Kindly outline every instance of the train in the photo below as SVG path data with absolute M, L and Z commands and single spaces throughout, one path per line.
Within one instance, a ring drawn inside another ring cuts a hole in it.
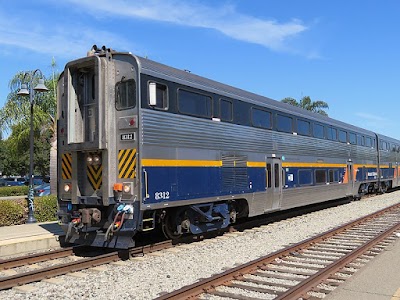
M 383 192 L 399 186 L 400 141 L 389 137 L 293 106 L 178 69 L 126 52 L 119 52 L 110 48 L 93 46 L 86 56 L 67 63 L 58 80 L 57 144 L 58 150 L 58 221 L 65 232 L 67 242 L 102 247 L 124 249 L 134 247 L 138 236 L 143 233 L 160 230 L 171 240 L 189 234 L 195 235 L 223 229 L 241 219 L 342 198 L 359 199 L 363 194 Z

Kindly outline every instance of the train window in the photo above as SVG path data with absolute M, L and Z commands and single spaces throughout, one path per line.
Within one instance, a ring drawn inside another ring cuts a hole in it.
M 313 183 L 312 178 L 312 171 L 310 170 L 300 170 L 298 171 L 299 185 L 311 185 Z
M 336 128 L 328 127 L 326 131 L 326 136 L 328 140 L 331 140 L 336 141 L 337 139 L 337 130 Z
M 280 173 L 279 168 L 279 164 L 277 163 L 275 163 L 274 166 L 275 183 L 275 188 L 278 188 L 280 186 L 280 182 L 279 177 Z
M 357 140 L 356 135 L 355 133 L 350 133 L 349 136 L 349 140 L 350 144 L 357 144 Z
M 178 107 L 180 112 L 184 114 L 199 116 L 204 117 L 211 117 L 212 100 L 210 96 L 208 96 L 201 94 L 181 89 L 178 89 Z
M 133 108 L 136 106 L 136 85 L 135 80 L 132 79 L 124 81 L 122 80 L 116 84 L 115 95 L 115 101 L 116 109 L 118 110 L 122 110 L 126 109 Z
M 328 174 L 329 176 L 328 180 L 330 181 L 327 181 L 331 183 L 335 182 L 338 182 L 339 180 L 339 170 L 335 169 L 333 170 L 329 170 Z
M 253 126 L 262 128 L 271 129 L 272 125 L 271 118 L 271 113 L 267 111 L 261 110 L 253 107 L 251 110 L 252 118 L 252 124 Z
M 364 146 L 365 144 L 365 137 L 361 135 L 357 135 L 357 145 Z
M 233 106 L 232 101 L 223 99 L 220 99 L 220 116 L 221 120 L 226 121 L 232 121 L 233 117 Z
M 292 133 L 293 127 L 293 119 L 290 117 L 278 114 L 277 115 L 277 130 L 280 131 L 285 132 Z
M 304 135 L 309 136 L 310 134 L 310 122 L 298 119 L 297 122 L 297 133 L 301 135 Z
M 315 171 L 315 180 L 316 184 L 320 184 L 325 183 L 327 182 L 326 177 L 327 173 L 326 175 L 326 170 L 322 170 L 320 169 Z
M 271 172 L 271 164 L 269 163 L 268 162 L 267 167 L 266 182 L 268 188 L 271 188 L 272 187 L 271 180 L 272 173 Z
M 345 143 L 347 142 L 347 135 L 346 131 L 340 130 L 339 131 L 339 141 Z
M 168 92 L 167 87 L 166 85 L 154 82 L 149 82 L 148 87 L 149 88 L 148 95 L 148 99 L 150 106 L 159 109 L 167 109 L 168 107 Z
M 324 126 L 320 124 L 314 123 L 313 126 L 313 135 L 314 137 L 323 139 L 324 137 Z
M 370 137 L 366 137 L 365 140 L 365 146 L 368 147 L 372 147 L 372 139 Z
M 380 150 L 387 150 L 387 142 L 383 141 L 381 141 L 380 146 Z

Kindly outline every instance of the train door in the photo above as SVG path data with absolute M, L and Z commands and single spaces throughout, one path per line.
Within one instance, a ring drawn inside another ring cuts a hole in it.
M 280 158 L 267 158 L 266 165 L 266 183 L 267 199 L 268 203 L 267 207 L 274 210 L 279 209 L 281 205 L 282 195 L 282 182 L 283 178 L 282 173 L 282 164 Z
M 354 173 L 354 168 L 353 163 L 351 163 L 349 162 L 347 166 L 346 172 L 347 174 L 348 181 L 347 196 L 350 196 L 354 194 L 354 180 L 355 182 Z

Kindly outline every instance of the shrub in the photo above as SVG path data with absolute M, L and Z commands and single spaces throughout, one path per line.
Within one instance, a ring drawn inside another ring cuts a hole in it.
M 57 197 L 53 195 L 49 195 L 51 196 L 35 197 L 34 200 L 34 206 L 35 210 L 34 215 L 38 223 L 39 222 L 56 221 L 57 219 L 56 215 L 57 209 Z
M 1 200 L 0 203 L 0 226 L 5 226 L 23 224 L 25 220 L 24 217 L 25 209 L 24 211 L 24 207 L 20 202 L 12 200 Z
M 1 187 L 0 190 L 0 197 L 13 196 L 23 196 L 28 194 L 29 187 L 27 186 L 11 186 L 9 187 Z

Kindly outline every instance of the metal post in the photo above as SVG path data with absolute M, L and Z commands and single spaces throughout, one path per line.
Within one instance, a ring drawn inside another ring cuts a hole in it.
M 34 192 L 33 188 L 34 180 L 33 182 L 34 172 L 34 128 L 33 124 L 34 102 L 34 92 L 47 92 L 48 88 L 44 85 L 44 81 L 42 72 L 37 68 L 34 72 L 26 72 L 23 77 L 20 89 L 16 95 L 25 96 L 29 95 L 30 105 L 30 156 L 29 179 L 29 188 L 27 200 L 28 200 L 28 216 L 27 223 L 35 223 L 36 221 L 34 214 Z M 38 84 L 33 88 L 34 75 L 39 72 L 41 77 L 38 80 Z M 29 86 L 24 82 L 27 75 L 31 76 L 30 77 L 29 82 Z
M 34 154 L 34 139 L 33 130 L 34 132 L 33 124 L 33 120 L 34 98 L 34 92 L 32 87 L 31 83 L 29 88 L 30 90 L 29 96 L 30 94 L 30 157 L 29 180 L 28 203 L 28 216 L 27 223 L 35 223 L 36 221 L 35 217 L 34 216 L 34 195 L 33 184 Z

